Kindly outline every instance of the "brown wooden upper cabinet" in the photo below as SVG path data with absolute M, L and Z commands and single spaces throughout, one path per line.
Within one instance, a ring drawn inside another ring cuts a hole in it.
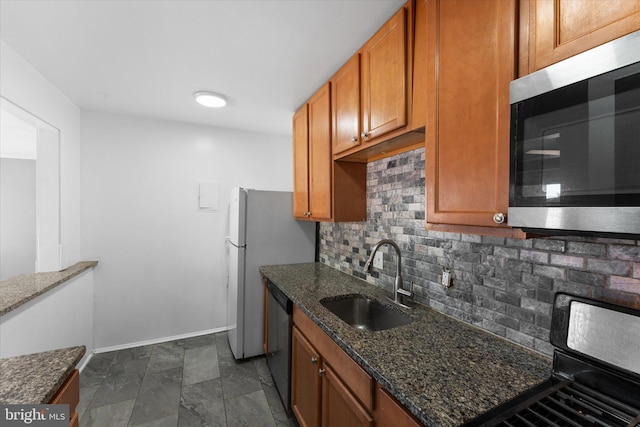
M 407 55 L 407 33 L 406 28 L 407 10 L 403 7 L 365 44 L 361 51 L 362 63 L 362 131 L 360 136 L 367 142 L 406 125 L 407 121 L 407 80 L 406 71 L 408 66 Z
M 506 228 L 506 221 L 502 222 L 508 209 L 509 137 L 510 105 L 509 100 L 509 83 L 515 77 L 516 63 L 516 0 L 427 0 L 427 80 L 426 172 L 427 228 L 450 231 L 435 224 Z M 503 231 L 510 235 L 511 229 Z
M 520 230 L 507 228 L 506 214 L 508 206 L 510 122 L 509 83 L 518 75 L 524 75 L 619 37 L 640 29 L 640 0 L 492 0 L 478 1 L 456 0 L 427 0 L 426 23 L 426 106 L 427 110 L 426 141 L 426 225 L 427 229 L 517 237 L 526 237 Z
M 407 125 L 407 69 L 408 65 L 407 48 L 407 7 L 402 7 L 338 72 L 331 80 L 333 88 L 333 141 L 334 155 L 365 143 L 372 142 L 377 138 Z
M 332 118 L 333 130 L 332 134 L 333 148 L 333 153 L 338 154 L 361 144 L 360 132 L 361 126 L 360 127 L 361 120 L 360 115 L 361 111 L 360 88 L 360 54 L 358 53 L 349 60 L 336 74 L 331 81 L 333 90 L 332 105 Z
M 424 71 L 426 11 L 424 0 L 408 0 L 333 77 L 296 112 L 293 119 L 294 171 L 294 218 L 321 221 L 366 221 L 366 162 L 423 146 L 425 118 L 424 97 L 426 75 Z
M 640 0 L 521 0 L 521 29 L 520 75 L 527 74 L 602 44 L 640 29 Z
M 326 83 L 294 114 L 293 121 L 294 186 L 293 199 L 293 213 L 295 218 L 317 221 L 366 221 L 366 164 L 347 162 L 334 162 L 332 158 L 331 141 L 331 98 L 330 83 Z
M 294 180 L 293 185 L 294 189 L 293 196 L 293 213 L 295 218 L 306 218 L 309 210 L 309 161 L 308 138 L 308 106 L 306 103 L 293 115 L 293 164 Z
M 377 144 L 405 134 L 410 130 L 424 126 L 424 113 L 411 123 L 412 113 L 413 82 L 414 46 L 422 46 L 423 40 L 417 41 L 415 29 L 423 30 L 423 23 L 415 21 L 424 18 L 422 3 L 418 14 L 414 1 L 409 1 L 392 16 L 332 78 L 332 138 L 334 158 L 342 158 Z M 372 151 L 362 156 L 350 156 L 349 161 L 365 161 L 381 157 L 389 151 L 405 148 L 424 139 L 423 133 L 419 139 L 406 138 L 389 145 L 385 152 Z
M 332 167 L 330 125 L 330 84 L 326 83 L 294 114 L 293 121 L 294 180 L 294 194 L 293 201 L 294 217 L 301 219 L 328 220 L 332 218 L 331 177 Z

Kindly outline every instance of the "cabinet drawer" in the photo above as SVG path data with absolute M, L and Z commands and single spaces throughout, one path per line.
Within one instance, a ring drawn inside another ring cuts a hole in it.
M 332 368 L 367 410 L 373 410 L 374 402 L 373 396 L 375 391 L 373 378 L 345 352 L 317 325 L 301 310 L 296 306 L 294 306 L 293 315 L 293 322 L 297 327 L 313 345 L 323 358 Z
M 50 402 L 52 404 L 69 404 L 69 415 L 72 416 L 76 409 L 76 407 L 79 402 L 79 372 L 76 368 L 68 378 Z

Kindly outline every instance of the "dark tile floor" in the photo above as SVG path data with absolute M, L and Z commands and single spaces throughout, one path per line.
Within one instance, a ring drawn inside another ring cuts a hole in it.
M 172 426 L 296 426 L 295 421 L 289 419 L 278 396 L 264 358 L 256 358 L 245 361 L 237 361 L 233 358 L 225 332 L 118 351 L 95 354 L 82 373 L 80 379 L 80 402 L 78 409 L 81 427 Z

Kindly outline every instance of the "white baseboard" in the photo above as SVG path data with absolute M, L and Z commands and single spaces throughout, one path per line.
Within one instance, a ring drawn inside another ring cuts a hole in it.
M 79 363 L 76 367 L 81 373 L 82 373 L 84 369 L 92 358 L 95 353 L 91 352 L 92 353 L 85 354 Z
M 113 346 L 94 349 L 90 356 L 86 360 L 79 368 L 81 371 L 86 366 L 93 355 L 95 354 L 108 352 L 121 350 L 155 344 L 182 339 L 184 339 L 221 332 L 228 330 L 228 327 L 224 327 L 190 333 L 148 340 Z

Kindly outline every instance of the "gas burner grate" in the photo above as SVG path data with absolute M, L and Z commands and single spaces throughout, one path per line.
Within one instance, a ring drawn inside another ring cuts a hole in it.
M 523 402 L 524 406 L 518 406 L 515 413 L 502 420 L 497 426 L 512 427 L 536 427 L 540 426 L 577 427 L 593 426 L 604 427 L 640 427 L 640 409 L 621 402 L 586 386 L 570 381 L 564 381 L 543 392 L 534 399 Z

